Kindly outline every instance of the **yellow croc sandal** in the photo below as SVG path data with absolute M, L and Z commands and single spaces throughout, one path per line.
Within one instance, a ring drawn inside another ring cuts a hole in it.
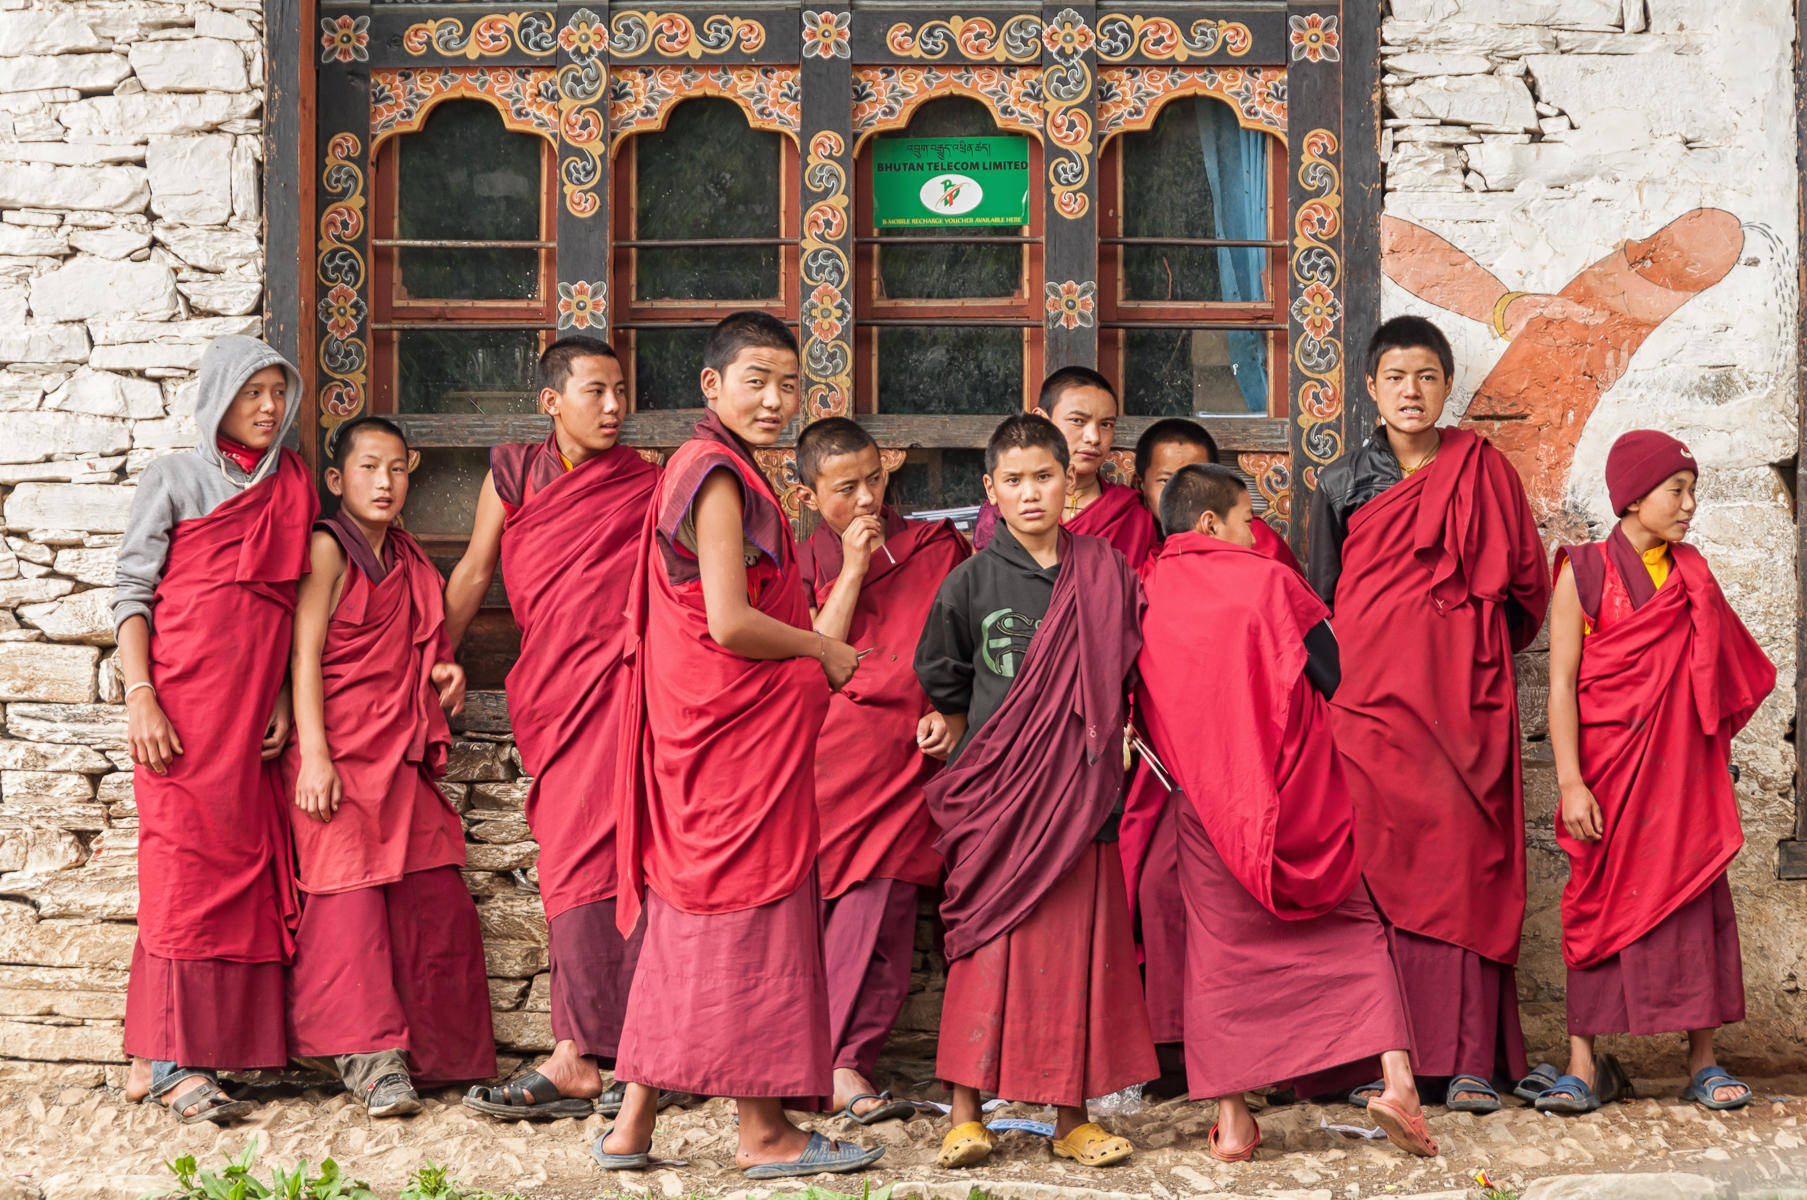
M 1134 1147 L 1127 1139 L 1109 1134 L 1097 1124 L 1088 1122 L 1076 1128 L 1064 1138 L 1052 1142 L 1053 1153 L 1058 1157 L 1072 1159 L 1086 1166 L 1103 1167 L 1123 1161 L 1133 1155 Z
M 956 1126 L 946 1135 L 936 1165 L 948 1169 L 977 1165 L 989 1156 L 993 1148 L 993 1136 L 981 1122 L 967 1122 Z

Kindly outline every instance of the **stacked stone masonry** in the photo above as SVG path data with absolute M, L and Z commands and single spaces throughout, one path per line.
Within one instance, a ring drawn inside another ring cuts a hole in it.
M 138 474 L 151 459 L 192 444 L 193 377 L 204 342 L 222 333 L 259 333 L 263 263 L 259 166 L 264 58 L 261 0 L 0 0 L 0 708 L 0 1073 L 89 1083 L 120 1064 L 124 980 L 134 936 L 136 819 L 109 605 L 114 557 Z M 1608 515 L 1597 480 L 1610 438 L 1634 425 L 1663 425 L 1692 442 L 1705 467 L 1698 540 L 1759 639 L 1791 680 L 1796 606 L 1789 497 L 1778 469 L 1795 454 L 1793 234 L 1792 13 L 1773 0 L 1394 0 L 1382 32 L 1386 211 L 1441 233 L 1515 288 L 1554 290 L 1603 252 L 1696 206 L 1731 210 L 1752 229 L 1735 275 L 1666 324 L 1640 351 L 1585 430 L 1555 537 L 1598 536 Z M 1784 687 L 1737 745 L 1749 846 L 1733 871 L 1744 935 L 1750 1020 L 1724 1038 L 1727 1065 L 1777 1071 L 1807 1068 L 1805 886 L 1773 879 L 1774 844 L 1792 822 L 1791 697 Z M 521 1054 L 550 1046 L 545 923 L 533 888 L 536 851 L 521 813 L 528 784 L 508 739 L 469 733 L 456 747 L 445 789 L 463 815 L 470 843 L 467 879 L 481 910 L 499 1041 Z M 1520 982 L 1534 1052 L 1559 1050 L 1563 983 L 1556 898 L 1567 869 L 1550 833 L 1555 791 L 1544 727 L 1543 659 L 1533 652 L 1521 660 L 1532 896 Z M 1386 283 L 1385 308 L 1433 315 L 1456 335 L 1462 404 L 1501 351 L 1490 330 L 1456 319 Z M 925 928 L 903 1029 L 923 1034 L 935 1028 L 941 973 Z M 1636 1049 L 1634 1069 L 1678 1048 L 1666 1042 Z

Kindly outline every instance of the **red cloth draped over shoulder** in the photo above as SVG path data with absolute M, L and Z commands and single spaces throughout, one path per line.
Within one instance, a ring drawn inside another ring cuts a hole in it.
M 285 448 L 276 472 L 204 515 L 175 524 L 154 609 L 150 672 L 159 703 L 184 745 L 163 777 L 141 766 L 134 770 L 134 791 L 140 813 L 138 933 L 147 952 L 167 959 L 285 962 L 293 948 L 291 929 L 298 910 L 294 893 L 286 806 L 276 765 L 261 762 L 260 744 L 287 668 L 299 578 L 307 571 L 309 533 L 318 509 L 314 489 L 300 457 Z
M 540 445 L 508 444 L 491 450 L 492 481 L 507 511 L 501 542 L 501 564 L 513 615 L 522 632 L 521 653 L 507 679 L 509 717 L 525 769 L 533 776 L 525 814 L 540 848 L 539 871 L 542 900 L 548 918 L 616 894 L 616 814 L 613 787 L 618 771 L 618 732 L 625 713 L 628 589 L 645 515 L 650 507 L 659 472 L 629 447 L 618 445 L 565 471 L 553 435 Z
M 1137 584 L 1125 562 L 1105 541 L 1059 531 L 1059 571 L 1048 608 L 1002 705 L 949 767 L 931 779 L 925 790 L 930 811 L 942 833 L 935 847 L 948 866 L 941 909 L 947 958 L 957 960 L 1018 925 L 1072 868 L 1109 816 L 1124 784 L 1121 747 L 1127 707 L 1125 685 L 1140 647 Z
M 1342 679 L 1331 705 L 1333 731 L 1356 809 L 1357 842 L 1369 887 L 1386 919 L 1400 928 L 1451 943 L 1510 966 L 1517 959 L 1526 887 L 1517 704 L 1512 654 L 1530 643 L 1543 620 L 1550 593 L 1542 546 L 1521 482 L 1507 458 L 1470 432 L 1445 427 L 1433 462 L 1354 511 L 1349 523 L 1332 622 L 1340 645 Z M 1462 874 L 1459 888 L 1427 886 L 1454 870 Z
M 1073 534 L 1102 538 L 1124 555 L 1132 570 L 1140 569 L 1160 539 L 1156 520 L 1148 512 L 1137 489 L 1100 480 L 1100 497 L 1061 524 Z M 998 521 L 998 510 L 988 502 L 982 505 L 975 523 L 973 538 L 974 549 L 980 550 L 989 542 Z
M 941 764 L 915 748 L 916 724 L 931 708 L 913 670 L 915 647 L 941 581 L 971 552 L 951 523 L 911 522 L 886 507 L 884 550 L 875 553 L 863 581 L 847 640 L 857 648 L 870 651 L 847 686 L 832 694 L 817 744 L 815 770 L 817 806 L 821 821 L 819 863 L 822 898 L 833 899 L 860 882 L 882 878 L 929 886 L 940 879 L 941 861 L 932 848 L 936 835 L 921 789 Z M 823 523 L 798 549 L 799 568 L 818 605 L 826 602 L 842 567 L 842 541 Z
M 815 741 L 827 707 L 828 685 L 815 658 L 755 661 L 731 653 L 711 639 L 695 554 L 680 545 L 677 533 L 707 475 L 727 469 L 740 484 L 744 535 L 759 552 L 759 561 L 747 568 L 749 600 L 760 612 L 799 629 L 810 629 L 809 598 L 781 507 L 749 450 L 710 412 L 669 459 L 644 524 L 628 610 L 630 681 L 621 755 L 618 929 L 629 934 L 639 917 L 646 886 L 683 913 L 714 914 L 753 908 L 785 898 L 802 885 L 814 865 L 819 843 L 814 781 Z
M 1170 538 L 1147 574 L 1138 710 L 1156 751 L 1190 801 L 1227 868 L 1257 902 L 1281 919 L 1296 920 L 1322 916 L 1350 896 L 1361 874 L 1354 841 L 1354 815 L 1327 722 L 1326 702 L 1305 678 L 1305 635 L 1329 614 L 1302 577 L 1255 551 L 1194 532 Z M 1246 682 L 1247 696 L 1200 692 L 1197 673 L 1203 662 L 1221 679 Z
M 1731 741 L 1775 685 L 1775 668 L 1725 599 L 1702 554 L 1686 544 L 1671 544 L 1672 569 L 1664 584 L 1636 606 L 1618 563 L 1607 561 L 1604 545 L 1594 544 L 1558 550 L 1556 572 L 1568 561 L 1600 581 L 1594 631 L 1583 642 L 1577 684 L 1581 776 L 1601 806 L 1605 836 L 1597 843 L 1577 842 L 1557 823 L 1557 840 L 1570 857 L 1571 872 L 1562 897 L 1564 959 L 1571 968 L 1586 969 L 1612 957 L 1714 885 L 1743 844 L 1739 810 L 1728 768 Z
M 343 789 L 343 804 L 325 824 L 288 804 L 300 888 L 308 893 L 333 893 L 396 882 L 405 874 L 465 862 L 460 818 L 430 781 L 443 772 L 451 740 L 448 722 L 429 677 L 434 664 L 452 658 L 445 635 L 441 577 L 419 545 L 405 532 L 392 528 L 384 539 L 391 566 L 383 573 L 364 535 L 342 512 L 316 526 L 335 535 L 349 557 L 340 598 L 330 619 L 321 657 L 326 740 Z M 293 796 L 300 765 L 299 744 L 291 737 L 282 761 L 285 796 Z

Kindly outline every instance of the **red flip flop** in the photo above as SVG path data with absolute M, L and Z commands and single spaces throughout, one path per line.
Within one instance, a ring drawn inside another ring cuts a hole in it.
M 1428 1132 L 1422 1110 L 1410 1116 L 1392 1103 L 1377 1097 L 1370 1100 L 1366 1110 L 1386 1133 L 1389 1141 L 1410 1153 L 1425 1157 L 1436 1157 L 1439 1153 L 1438 1145 Z
M 1254 1159 L 1256 1151 L 1261 1143 L 1260 1126 L 1257 1122 L 1255 1140 L 1248 1146 L 1238 1151 L 1227 1153 L 1219 1150 L 1218 1125 L 1214 1123 L 1210 1129 L 1208 1136 L 1208 1149 L 1212 1158 L 1221 1162 L 1248 1162 Z

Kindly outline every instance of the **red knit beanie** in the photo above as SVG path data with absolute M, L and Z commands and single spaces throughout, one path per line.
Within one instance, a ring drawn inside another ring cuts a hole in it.
M 1671 436 L 1656 430 L 1634 430 L 1619 436 L 1609 452 L 1604 472 L 1614 513 L 1622 516 L 1630 506 L 1653 491 L 1671 476 L 1684 471 L 1698 473 L 1698 464 L 1685 444 Z

